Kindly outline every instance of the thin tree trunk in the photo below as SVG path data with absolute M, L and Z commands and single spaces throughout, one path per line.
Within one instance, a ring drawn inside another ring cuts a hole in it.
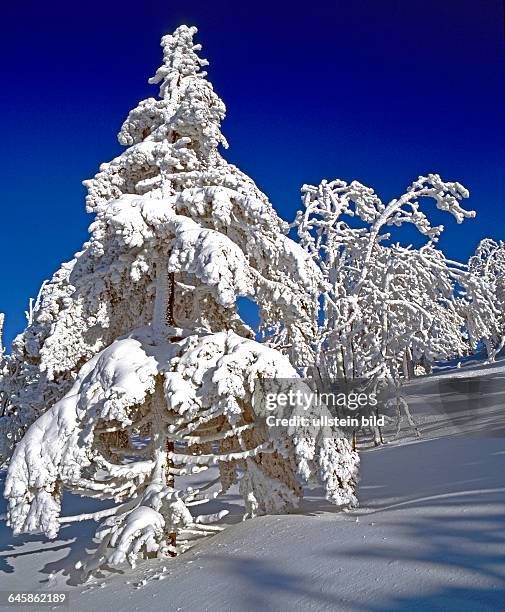
M 167 324 L 167 307 L 169 299 L 169 285 L 167 268 L 168 262 L 167 258 L 160 256 L 156 264 L 156 292 L 152 324 L 155 336 L 160 339 L 165 337 Z
M 495 360 L 496 356 L 496 352 L 493 345 L 492 341 L 488 338 L 484 338 L 484 342 L 487 354 L 487 361 L 492 364 Z
M 158 383 L 155 390 L 155 394 L 153 398 L 153 419 L 151 424 L 152 430 L 153 459 L 155 464 L 152 481 L 173 488 L 175 483 L 174 475 L 170 474 L 170 469 L 173 465 L 172 455 L 174 451 L 174 442 L 166 440 L 165 434 L 166 424 L 163 419 L 163 413 L 165 409 L 165 400 L 162 385 Z M 171 546 L 176 546 L 176 532 L 169 532 L 168 535 Z M 170 553 L 171 556 L 175 556 L 175 553 Z
M 408 369 L 406 359 L 406 353 L 404 353 L 402 362 L 402 366 L 403 376 L 405 380 L 409 380 Z
M 168 274 L 169 284 L 169 296 L 168 301 L 167 322 L 169 326 L 175 327 L 176 325 L 174 315 L 175 293 L 175 276 L 173 272 Z
M 408 346 L 406 350 L 406 358 L 407 368 L 408 378 L 412 380 L 415 376 L 414 366 L 411 348 Z

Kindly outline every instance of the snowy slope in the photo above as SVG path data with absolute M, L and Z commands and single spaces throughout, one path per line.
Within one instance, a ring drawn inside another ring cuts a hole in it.
M 72 525 L 61 531 L 61 539 L 50 542 L 36 535 L 26 539 L 13 538 L 4 526 L 0 529 L 1 590 L 68 590 L 72 609 L 89 611 L 98 609 L 199 611 L 278 610 L 323 610 L 383 612 L 392 610 L 489 611 L 505 611 L 505 438 L 495 436 L 503 426 L 503 402 L 498 393 L 490 405 L 483 408 L 486 417 L 478 435 L 472 435 L 472 426 L 462 427 L 453 414 L 444 422 L 444 415 L 436 414 L 438 427 L 429 415 L 417 415 L 422 437 L 406 436 L 401 442 L 362 452 L 361 508 L 349 513 L 337 513 L 315 491 L 307 498 L 303 513 L 286 516 L 269 516 L 242 523 L 236 521 L 240 511 L 233 496 L 229 501 L 235 524 L 176 559 L 145 562 L 136 569 L 110 575 L 80 585 L 72 566 L 80 553 L 80 545 L 75 538 L 92 525 Z M 416 394 L 429 393 L 436 381 L 432 376 L 412 385 Z M 505 371 L 500 364 L 490 372 L 500 377 Z

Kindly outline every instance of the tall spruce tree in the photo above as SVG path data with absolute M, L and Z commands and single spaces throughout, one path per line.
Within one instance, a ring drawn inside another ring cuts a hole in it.
M 29 325 L 2 364 L 2 454 L 10 460 L 5 490 L 8 501 L 8 521 L 16 533 L 41 531 L 53 538 L 66 520 L 97 519 L 99 548 L 83 566 L 87 573 L 104 564 L 133 563 L 140 556 L 171 555 L 184 548 L 192 537 L 211 532 L 221 515 L 196 515 L 192 509 L 237 485 L 245 501 L 246 516 L 296 508 L 303 492 L 299 481 L 322 481 L 329 499 L 339 504 L 354 504 L 358 457 L 345 438 L 335 438 L 327 431 L 277 429 L 274 434 L 259 417 L 263 408 L 252 401 L 259 381 L 273 379 L 296 380 L 298 370 L 311 363 L 317 326 L 317 300 L 321 274 L 309 254 L 286 236 L 288 228 L 252 180 L 222 158 L 218 146 L 228 146 L 219 128 L 226 109 L 208 81 L 193 38 L 197 28 L 182 26 L 162 40 L 164 62 L 150 82 L 160 84 L 160 99 L 148 98 L 131 111 L 118 136 L 126 150 L 87 181 L 87 209 L 96 216 L 82 250 L 44 285 L 31 313 Z M 109 510 L 67 518 L 59 516 L 64 490 L 99 499 L 114 499 L 118 504 Z M 241 317 L 236 303 L 241 295 L 259 305 L 261 343 Z M 203 487 L 191 488 L 191 476 L 207 470 L 211 476 Z

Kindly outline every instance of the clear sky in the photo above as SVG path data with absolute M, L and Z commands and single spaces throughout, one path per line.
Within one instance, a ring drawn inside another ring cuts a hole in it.
M 10 341 L 24 326 L 24 314 L 30 296 L 35 296 L 42 281 L 80 248 L 92 218 L 85 213 L 82 180 L 93 175 L 100 164 L 122 151 L 115 136 L 123 120 L 138 100 L 158 92 L 146 82 L 161 62 L 160 37 L 182 23 L 198 26 L 204 57 L 210 60 L 209 77 L 229 110 L 222 129 L 231 144 L 226 157 L 250 175 L 267 194 L 283 218 L 292 220 L 299 205 L 299 186 L 305 182 L 315 183 L 324 178 L 357 179 L 373 187 L 385 201 L 400 194 L 417 175 L 435 171 L 448 180 L 459 180 L 472 191 L 469 206 L 477 211 L 477 218 L 458 226 L 444 215 L 446 230 L 440 244 L 452 258 L 466 259 L 483 236 L 505 239 L 505 57 L 503 5 L 499 0 L 362 0 L 297 2 L 200 0 L 156 1 L 103 0 L 35 2 L 8 2 L 3 9 L 3 31 L 0 39 L 2 70 L 0 174 L 1 178 L 0 311 L 7 313 L 6 340 Z

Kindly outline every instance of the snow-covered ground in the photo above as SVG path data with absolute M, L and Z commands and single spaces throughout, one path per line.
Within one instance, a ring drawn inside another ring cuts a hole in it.
M 1 590 L 67 590 L 72 610 L 118 609 L 122 610 L 241 611 L 327 610 L 369 612 L 436 610 L 441 611 L 505 611 L 505 475 L 504 397 L 500 380 L 505 374 L 503 362 L 493 366 L 457 370 L 422 379 L 411 385 L 412 406 L 422 436 L 403 434 L 398 442 L 362 452 L 360 508 L 348 513 L 337 512 L 315 491 L 308 495 L 302 513 L 285 516 L 270 516 L 239 523 L 240 508 L 235 497 L 229 497 L 230 525 L 224 532 L 201 542 L 180 558 L 142 562 L 135 570 L 111 573 L 82 585 L 73 564 L 82 554 L 82 543 L 88 541 L 93 525 L 70 525 L 63 529 L 58 540 L 48 541 L 38 536 L 14 538 L 3 524 L 0 529 L 0 554 Z M 468 406 L 444 411 L 450 402 L 437 403 L 434 398 L 456 377 L 484 376 L 483 394 L 490 400 L 481 404 L 476 418 L 468 419 Z

